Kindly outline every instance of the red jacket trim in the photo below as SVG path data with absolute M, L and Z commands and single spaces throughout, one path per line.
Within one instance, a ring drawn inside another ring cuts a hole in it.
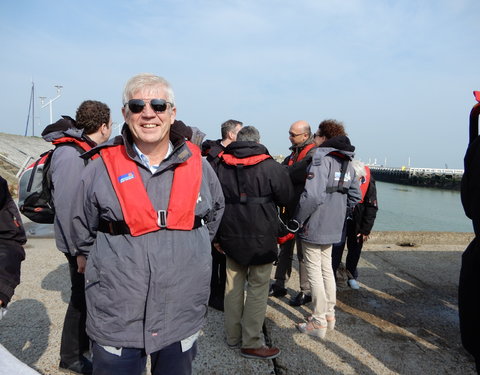
M 267 154 L 263 154 L 250 156 L 245 158 L 238 158 L 230 154 L 224 154 L 220 155 L 227 165 L 241 165 L 248 166 L 257 164 L 267 159 L 271 158 L 271 156 Z
M 52 142 L 53 145 L 57 145 L 63 143 L 74 143 L 81 147 L 85 152 L 90 151 L 92 148 L 86 141 L 80 140 L 76 138 L 70 137 L 60 137 L 62 138 L 58 138 L 53 141 Z M 91 157 L 92 160 L 98 157 L 100 155 L 96 154 Z

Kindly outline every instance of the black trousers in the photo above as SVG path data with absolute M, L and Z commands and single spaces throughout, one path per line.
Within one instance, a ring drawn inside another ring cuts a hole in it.
M 210 287 L 210 295 L 209 304 L 217 306 L 223 306 L 224 296 L 225 292 L 226 278 L 226 259 L 225 255 L 218 252 L 212 245 L 211 251 L 212 257 L 212 271 Z
M 462 255 L 462 263 L 460 273 L 458 295 L 459 318 L 462 343 L 465 349 L 474 356 L 476 363 L 477 371 L 480 375 L 480 346 L 478 341 L 480 336 L 480 285 L 478 279 L 478 270 L 480 266 L 480 240 L 476 236 Z
M 69 264 L 70 277 L 71 281 L 71 295 L 64 321 L 61 340 L 60 354 L 61 362 L 67 364 L 71 364 L 79 360 L 84 352 L 89 351 L 89 339 L 86 333 L 86 319 L 85 282 L 84 275 L 77 272 L 78 267 L 76 257 L 69 254 L 65 254 Z
M 358 276 L 357 268 L 363 245 L 363 237 L 357 237 L 353 220 L 346 220 L 342 235 L 343 241 L 339 243 L 334 244 L 332 248 L 332 267 L 335 274 L 341 262 L 346 241 L 348 251 L 345 264 L 346 268 L 350 275 L 348 276 L 356 279 Z

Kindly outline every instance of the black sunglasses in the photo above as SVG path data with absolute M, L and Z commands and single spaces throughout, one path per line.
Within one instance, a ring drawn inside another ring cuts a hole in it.
M 142 112 L 145 107 L 146 104 L 144 100 L 140 99 L 131 99 L 124 106 L 128 105 L 128 107 L 132 113 L 138 113 Z M 164 112 L 167 108 L 167 104 L 169 104 L 173 106 L 173 104 L 163 99 L 151 99 L 149 103 L 150 103 L 151 108 L 156 112 Z

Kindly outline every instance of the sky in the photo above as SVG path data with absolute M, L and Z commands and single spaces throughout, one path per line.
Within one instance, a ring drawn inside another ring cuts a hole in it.
M 480 89 L 479 61 L 480 53 L 478 46 L 480 4 L 479 0 L 254 0 L 214 0 L 44 1 L 22 0 L 0 2 L 0 108 L 1 112 L 0 133 L 38 135 L 50 121 L 48 101 L 58 96 L 55 85 L 63 86 L 60 97 L 51 104 L 54 122 L 62 115 L 74 116 L 79 103 L 88 99 L 99 100 L 111 106 L 113 122 L 122 125 L 122 91 L 127 80 L 137 73 L 148 72 L 163 76 L 172 84 L 175 93 L 178 119 L 203 131 L 208 139 L 220 139 L 220 124 L 226 120 L 234 119 L 259 128 L 262 142 L 273 155 L 288 155 L 290 144 L 288 137 L 289 125 L 298 120 L 308 120 L 314 132 L 323 119 L 336 119 L 343 122 L 359 159 L 392 167 L 463 168 L 463 158 L 468 140 L 468 118 L 475 101 L 472 92 Z M 27 128 L 32 81 L 35 87 L 34 106 L 34 125 L 31 119 Z M 46 106 L 42 108 L 39 96 L 46 97 Z

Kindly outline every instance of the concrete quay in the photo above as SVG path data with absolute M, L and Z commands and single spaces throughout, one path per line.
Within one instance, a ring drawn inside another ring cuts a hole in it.
M 418 168 L 404 167 L 398 168 L 374 166 L 370 166 L 371 172 L 375 179 L 379 181 L 401 184 L 408 185 L 439 188 L 445 189 L 460 190 L 461 179 L 464 171 L 460 169 L 446 169 L 424 168 Z
M 476 374 L 473 360 L 460 344 L 457 299 L 458 279 L 462 253 L 473 235 L 469 233 L 374 232 L 365 246 L 359 267 L 361 289 L 357 291 L 348 288 L 344 280 L 339 283 L 337 295 L 337 325 L 335 331 L 329 332 L 324 340 L 299 333 L 294 326 L 312 311 L 308 305 L 295 308 L 288 305 L 288 298 L 298 291 L 297 261 L 294 261 L 294 271 L 287 285 L 289 294 L 284 298 L 270 298 L 266 318 L 267 340 L 282 350 L 281 356 L 273 360 L 255 360 L 242 358 L 237 350 L 231 350 L 225 345 L 223 329 L 223 313 L 209 309 L 205 326 L 199 339 L 199 353 L 194 363 L 194 374 L 207 375 L 364 374 L 462 374 Z M 63 374 L 58 370 L 60 334 L 69 295 L 68 269 L 64 256 L 56 249 L 52 238 L 31 236 L 26 246 L 27 257 L 22 268 L 22 281 L 9 307 L 9 313 L 0 322 L 0 343 L 15 356 L 42 374 Z M 36 236 L 45 236 L 49 230 L 36 230 Z

